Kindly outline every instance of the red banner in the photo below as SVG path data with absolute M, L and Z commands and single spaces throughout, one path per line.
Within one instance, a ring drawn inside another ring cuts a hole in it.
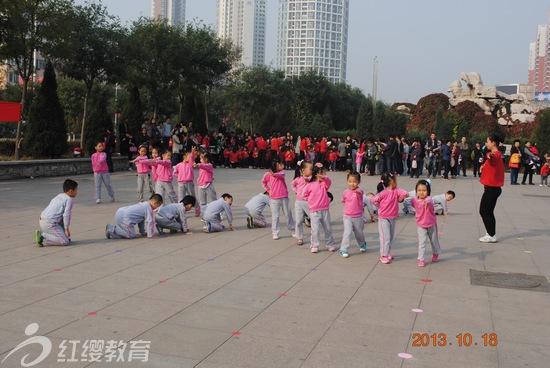
M 13 102 L 0 101 L 0 122 L 18 122 L 21 117 L 21 103 Z

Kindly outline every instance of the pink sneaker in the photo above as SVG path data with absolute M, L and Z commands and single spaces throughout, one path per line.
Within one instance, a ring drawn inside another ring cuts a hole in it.
M 394 257 L 390 254 L 392 253 L 388 253 L 387 259 L 388 257 L 389 260 L 393 260 Z
M 418 266 L 421 267 L 425 267 L 425 261 L 423 260 L 419 260 L 418 262 Z
M 331 252 L 335 252 L 335 250 L 334 246 L 327 246 L 328 250 Z
M 297 245 L 303 245 L 303 240 L 302 239 L 298 239 L 297 241 Z
M 438 261 L 439 255 L 437 254 L 433 254 L 432 257 L 432 262 L 436 262 Z
M 311 253 L 318 253 L 318 248 L 311 248 Z
M 380 262 L 381 262 L 385 264 L 390 264 L 391 262 L 391 261 L 388 257 L 382 256 L 379 258 Z

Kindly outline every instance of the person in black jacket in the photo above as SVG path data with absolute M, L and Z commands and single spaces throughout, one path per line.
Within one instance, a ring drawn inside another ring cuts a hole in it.
M 119 147 L 119 151 L 121 156 L 127 155 L 129 161 L 131 161 L 133 155 L 130 151 L 130 144 L 132 137 L 129 130 L 128 125 L 128 119 L 124 119 L 122 123 L 119 124 L 118 129 L 119 143 L 120 141 Z M 132 165 L 133 164 L 129 163 L 129 169 L 132 170 Z

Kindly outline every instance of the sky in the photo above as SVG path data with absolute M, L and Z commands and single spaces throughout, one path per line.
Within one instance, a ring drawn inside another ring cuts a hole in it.
M 378 59 L 377 98 L 388 103 L 401 102 L 417 103 L 420 98 L 431 93 L 447 93 L 448 87 L 454 80 L 460 79 L 460 72 L 480 72 L 485 86 L 514 83 L 527 83 L 529 43 L 535 41 L 537 25 L 547 23 L 550 1 L 544 0 L 391 0 L 350 0 L 347 69 L 347 84 L 361 89 L 366 95 L 372 93 L 374 57 Z M 102 0 L 109 13 L 119 17 L 122 23 L 129 25 L 141 16 L 151 17 L 151 0 Z M 199 20 L 215 29 L 216 15 L 216 0 L 187 0 L 186 17 L 188 21 Z M 277 38 L 277 12 L 278 0 L 267 0 L 266 64 L 275 67 Z M 79 5 L 86 0 L 74 0 Z

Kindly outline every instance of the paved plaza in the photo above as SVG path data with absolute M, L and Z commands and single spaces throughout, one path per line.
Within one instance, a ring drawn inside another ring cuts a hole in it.
M 20 367 L 23 358 L 28 365 L 51 345 L 50 354 L 35 367 L 194 367 L 206 368 L 239 367 L 478 367 L 549 367 L 550 355 L 550 295 L 547 288 L 528 286 L 523 290 L 471 285 L 470 270 L 519 273 L 550 278 L 550 187 L 506 185 L 496 207 L 498 244 L 482 244 L 477 241 L 485 232 L 477 211 L 483 188 L 475 177 L 452 180 L 434 179 L 432 195 L 454 190 L 458 196 L 450 205 L 450 216 L 438 218 L 442 252 L 438 263 L 430 263 L 431 251 L 427 252 L 426 268 L 417 267 L 417 230 L 414 217 L 399 216 L 393 262 L 388 265 L 380 264 L 377 224 L 365 225 L 368 253 L 360 253 L 354 241 L 348 260 L 323 248 L 317 255 L 309 252 L 309 228 L 304 246 L 298 246 L 284 226 L 279 240 L 272 240 L 270 228 L 247 230 L 244 203 L 263 190 L 260 183 L 264 170 L 216 168 L 214 185 L 219 196 L 226 191 L 234 196 L 233 209 L 237 231 L 204 235 L 199 219 L 188 213 L 192 235 L 175 234 L 151 239 L 111 240 L 104 238 L 105 223 L 113 222 L 117 208 L 136 203 L 136 172 L 118 172 L 111 175 L 117 201 L 112 204 L 103 188 L 104 203 L 96 205 L 93 196 L 93 175 L 73 176 L 79 183 L 71 227 L 72 246 L 36 248 L 33 235 L 41 212 L 61 189 L 64 178 L 40 178 L 0 182 L 0 362 L 0 367 Z M 341 194 L 347 187 L 344 173 L 331 172 L 335 201 L 330 205 L 333 229 L 338 246 L 343 232 Z M 363 177 L 362 188 L 374 192 L 379 177 Z M 399 178 L 399 187 L 412 191 L 417 179 Z M 288 188 L 294 173 L 287 171 Z M 296 196 L 290 195 L 292 209 Z

